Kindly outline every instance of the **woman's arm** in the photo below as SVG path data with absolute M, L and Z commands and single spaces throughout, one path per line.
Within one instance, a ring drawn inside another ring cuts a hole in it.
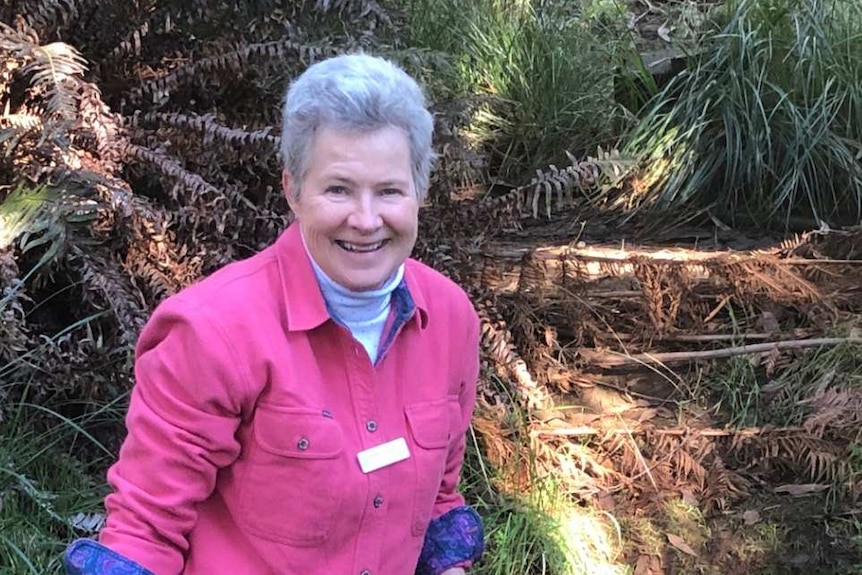
M 198 307 L 175 298 L 163 303 L 146 326 L 138 342 L 135 369 L 136 380 L 127 417 L 128 434 L 121 449 L 119 459 L 107 475 L 113 491 L 106 499 L 107 524 L 99 540 L 116 552 L 161 575 L 179 575 L 184 567 L 183 555 L 188 549 L 187 535 L 197 521 L 197 504 L 209 497 L 215 486 L 217 470 L 233 463 L 241 450 L 236 435 L 248 387 L 241 358 L 235 357 L 226 334 Z
M 464 350 L 459 404 L 461 408 L 461 421 L 457 429 L 453 431 L 444 474 L 433 511 L 431 523 L 426 533 L 417 573 L 421 575 L 459 575 L 464 573 L 464 568 L 480 558 L 484 548 L 484 536 L 482 522 L 475 510 L 466 506 L 461 495 L 456 489 L 459 480 L 466 447 L 466 433 L 469 427 L 476 400 L 476 387 L 479 370 L 479 344 L 480 330 L 479 319 L 470 307 L 469 324 L 466 341 L 460 349 Z

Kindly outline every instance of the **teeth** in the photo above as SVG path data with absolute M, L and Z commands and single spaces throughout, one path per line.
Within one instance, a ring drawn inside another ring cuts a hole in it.
M 384 242 L 382 241 L 367 245 L 362 245 L 354 244 L 347 242 L 340 241 L 338 242 L 340 246 L 349 251 L 356 252 L 369 252 L 374 251 L 378 249 L 382 246 Z

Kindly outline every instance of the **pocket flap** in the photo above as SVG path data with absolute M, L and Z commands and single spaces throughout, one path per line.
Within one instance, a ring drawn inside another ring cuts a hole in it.
M 292 408 L 267 405 L 262 405 L 255 411 L 254 434 L 257 444 L 264 450 L 275 455 L 304 459 L 327 459 L 336 457 L 343 451 L 343 439 L 341 430 L 337 422 L 330 417 L 324 416 L 323 411 L 309 408 Z
M 449 399 L 443 399 L 411 404 L 405 407 L 405 414 L 412 434 L 416 444 L 425 449 L 438 449 L 448 446 L 451 436 L 450 428 Z

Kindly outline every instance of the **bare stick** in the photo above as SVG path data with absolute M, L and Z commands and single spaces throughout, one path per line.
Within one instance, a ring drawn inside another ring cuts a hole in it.
M 736 356 L 794 349 L 801 349 L 813 347 L 834 346 L 846 343 L 862 344 L 862 338 L 854 337 L 847 338 L 820 338 L 797 340 L 787 340 L 739 346 L 716 350 L 673 352 L 645 353 L 626 355 L 617 352 L 588 349 L 579 349 L 579 354 L 584 361 L 591 365 L 604 368 L 633 366 L 648 364 L 657 364 L 661 365 L 728 358 Z
M 731 429 L 704 428 L 705 429 L 687 428 L 652 429 L 649 431 L 656 435 L 703 437 L 749 437 L 767 434 L 792 434 L 807 433 L 805 427 L 785 427 L 781 428 L 759 427 Z M 532 430 L 533 434 L 541 436 L 574 437 L 605 435 L 634 434 L 645 433 L 647 429 L 639 428 L 621 428 L 601 429 L 589 426 L 579 426 L 575 427 L 539 427 Z

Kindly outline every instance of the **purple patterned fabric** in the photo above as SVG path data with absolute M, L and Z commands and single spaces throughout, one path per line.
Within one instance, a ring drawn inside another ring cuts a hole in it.
M 66 551 L 63 560 L 67 575 L 153 575 L 150 571 L 92 539 L 79 539 L 72 543 Z
M 458 507 L 431 521 L 427 530 L 415 575 L 437 575 L 452 567 L 459 566 L 476 561 L 481 557 L 484 550 L 484 533 L 481 519 L 475 510 L 466 506 Z

